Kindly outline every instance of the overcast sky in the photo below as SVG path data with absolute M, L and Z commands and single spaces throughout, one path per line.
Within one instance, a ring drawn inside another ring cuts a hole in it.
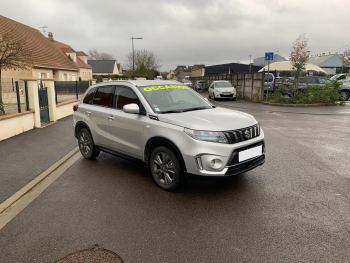
M 55 39 L 70 44 L 74 49 L 86 51 L 93 48 L 113 54 L 120 63 L 127 63 L 126 58 L 131 49 L 130 36 L 140 36 L 145 39 L 134 42 L 136 49 L 150 49 L 157 55 L 163 70 L 168 70 L 179 64 L 191 65 L 201 63 L 208 65 L 226 62 L 249 62 L 249 54 L 255 57 L 262 56 L 265 51 L 277 51 L 288 58 L 292 43 L 299 35 L 305 34 L 309 41 L 309 46 L 312 54 L 326 52 L 340 52 L 350 47 L 350 33 L 349 20 L 350 0 L 344 0 L 323 1 L 317 0 L 271 0 L 267 1 L 257 0 L 108 0 L 0 0 L 0 14 L 36 28 L 46 25 L 49 31 L 53 32 Z

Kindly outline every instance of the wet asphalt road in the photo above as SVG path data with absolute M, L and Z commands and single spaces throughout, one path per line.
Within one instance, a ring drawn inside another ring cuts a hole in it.
M 96 162 L 81 159 L 63 175 L 0 232 L 0 262 L 53 262 L 69 253 L 98 244 L 117 253 L 127 262 L 323 262 L 350 262 L 350 256 L 350 114 L 316 115 L 284 113 L 249 107 L 241 110 L 254 114 L 266 133 L 267 157 L 265 165 L 236 178 L 222 180 L 192 178 L 184 189 L 177 193 L 168 193 L 157 188 L 141 166 L 103 153 Z M 219 102 L 218 104 L 234 105 L 233 102 Z

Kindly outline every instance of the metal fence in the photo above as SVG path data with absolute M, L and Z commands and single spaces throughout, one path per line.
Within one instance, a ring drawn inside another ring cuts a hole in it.
M 56 104 L 71 100 L 77 100 L 81 97 L 91 84 L 90 81 L 56 81 L 54 82 L 55 88 Z
M 28 91 L 27 82 L 20 80 L 9 79 L 5 79 L 1 81 L 2 98 L 4 106 L 4 112 L 0 111 L 0 115 L 18 113 L 24 112 L 29 110 Z
M 194 77 L 190 78 L 193 83 L 199 80 L 206 82 L 206 88 L 207 90 L 212 81 L 219 80 L 226 80 L 231 82 L 236 89 L 238 94 L 238 98 L 243 98 L 250 101 L 260 101 L 263 99 L 264 91 L 264 80 L 265 76 L 263 72 L 261 73 L 238 73 L 232 74 L 210 75 L 202 77 Z

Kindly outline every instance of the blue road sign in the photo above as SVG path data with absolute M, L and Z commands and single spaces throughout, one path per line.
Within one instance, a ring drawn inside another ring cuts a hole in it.
M 265 52 L 265 61 L 272 61 L 274 57 L 274 53 L 272 52 Z

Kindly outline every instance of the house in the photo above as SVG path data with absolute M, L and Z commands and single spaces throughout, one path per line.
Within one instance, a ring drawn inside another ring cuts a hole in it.
M 192 68 L 191 66 L 179 65 L 178 65 L 174 71 L 174 73 L 177 79 L 180 81 L 185 79 L 191 77 L 191 72 Z
M 264 67 L 265 66 L 268 64 L 266 60 L 265 61 L 265 57 L 258 57 L 253 60 L 253 65 L 256 66 Z M 273 60 L 271 61 L 270 62 L 270 63 L 277 62 L 286 61 L 287 59 L 283 57 L 278 54 L 274 54 Z
M 88 64 L 92 67 L 92 71 L 94 75 L 121 75 L 121 70 L 120 72 L 121 67 L 122 66 L 115 61 L 117 60 L 87 60 Z
M 203 77 L 205 73 L 205 65 L 201 64 L 195 64 L 197 65 L 193 65 L 191 69 L 191 77 Z
M 347 72 L 349 68 L 343 66 L 343 56 L 340 54 L 330 54 L 326 55 L 325 53 L 321 53 L 323 54 L 312 56 L 310 57 L 309 62 L 318 66 L 321 68 L 326 71 L 327 75 L 332 75 L 340 73 Z
M 207 66 L 205 68 L 205 76 L 214 75 L 230 74 L 239 73 L 243 73 L 256 72 L 261 69 L 261 67 L 247 64 L 235 63 L 225 63 L 227 64 L 222 64 Z
M 78 69 L 78 79 L 81 80 L 91 80 L 92 78 L 92 70 L 91 66 L 87 63 L 87 54 L 86 54 L 82 51 L 76 51 L 70 46 L 64 43 L 58 41 L 53 38 L 53 33 L 49 31 L 48 35 L 48 39 L 64 54 L 69 58 Z M 66 75 L 63 74 L 62 79 L 64 80 L 68 80 Z M 77 80 L 75 79 L 70 79 L 73 80 Z
M 67 80 L 74 80 L 78 78 L 79 70 L 75 63 L 72 61 L 63 53 L 46 37 L 38 30 L 8 18 L 0 15 L 0 34 L 8 34 L 10 38 L 23 43 L 24 49 L 31 51 L 31 66 L 26 70 L 11 70 L 3 71 L 2 76 L 4 79 L 8 78 L 23 79 L 42 79 Z

